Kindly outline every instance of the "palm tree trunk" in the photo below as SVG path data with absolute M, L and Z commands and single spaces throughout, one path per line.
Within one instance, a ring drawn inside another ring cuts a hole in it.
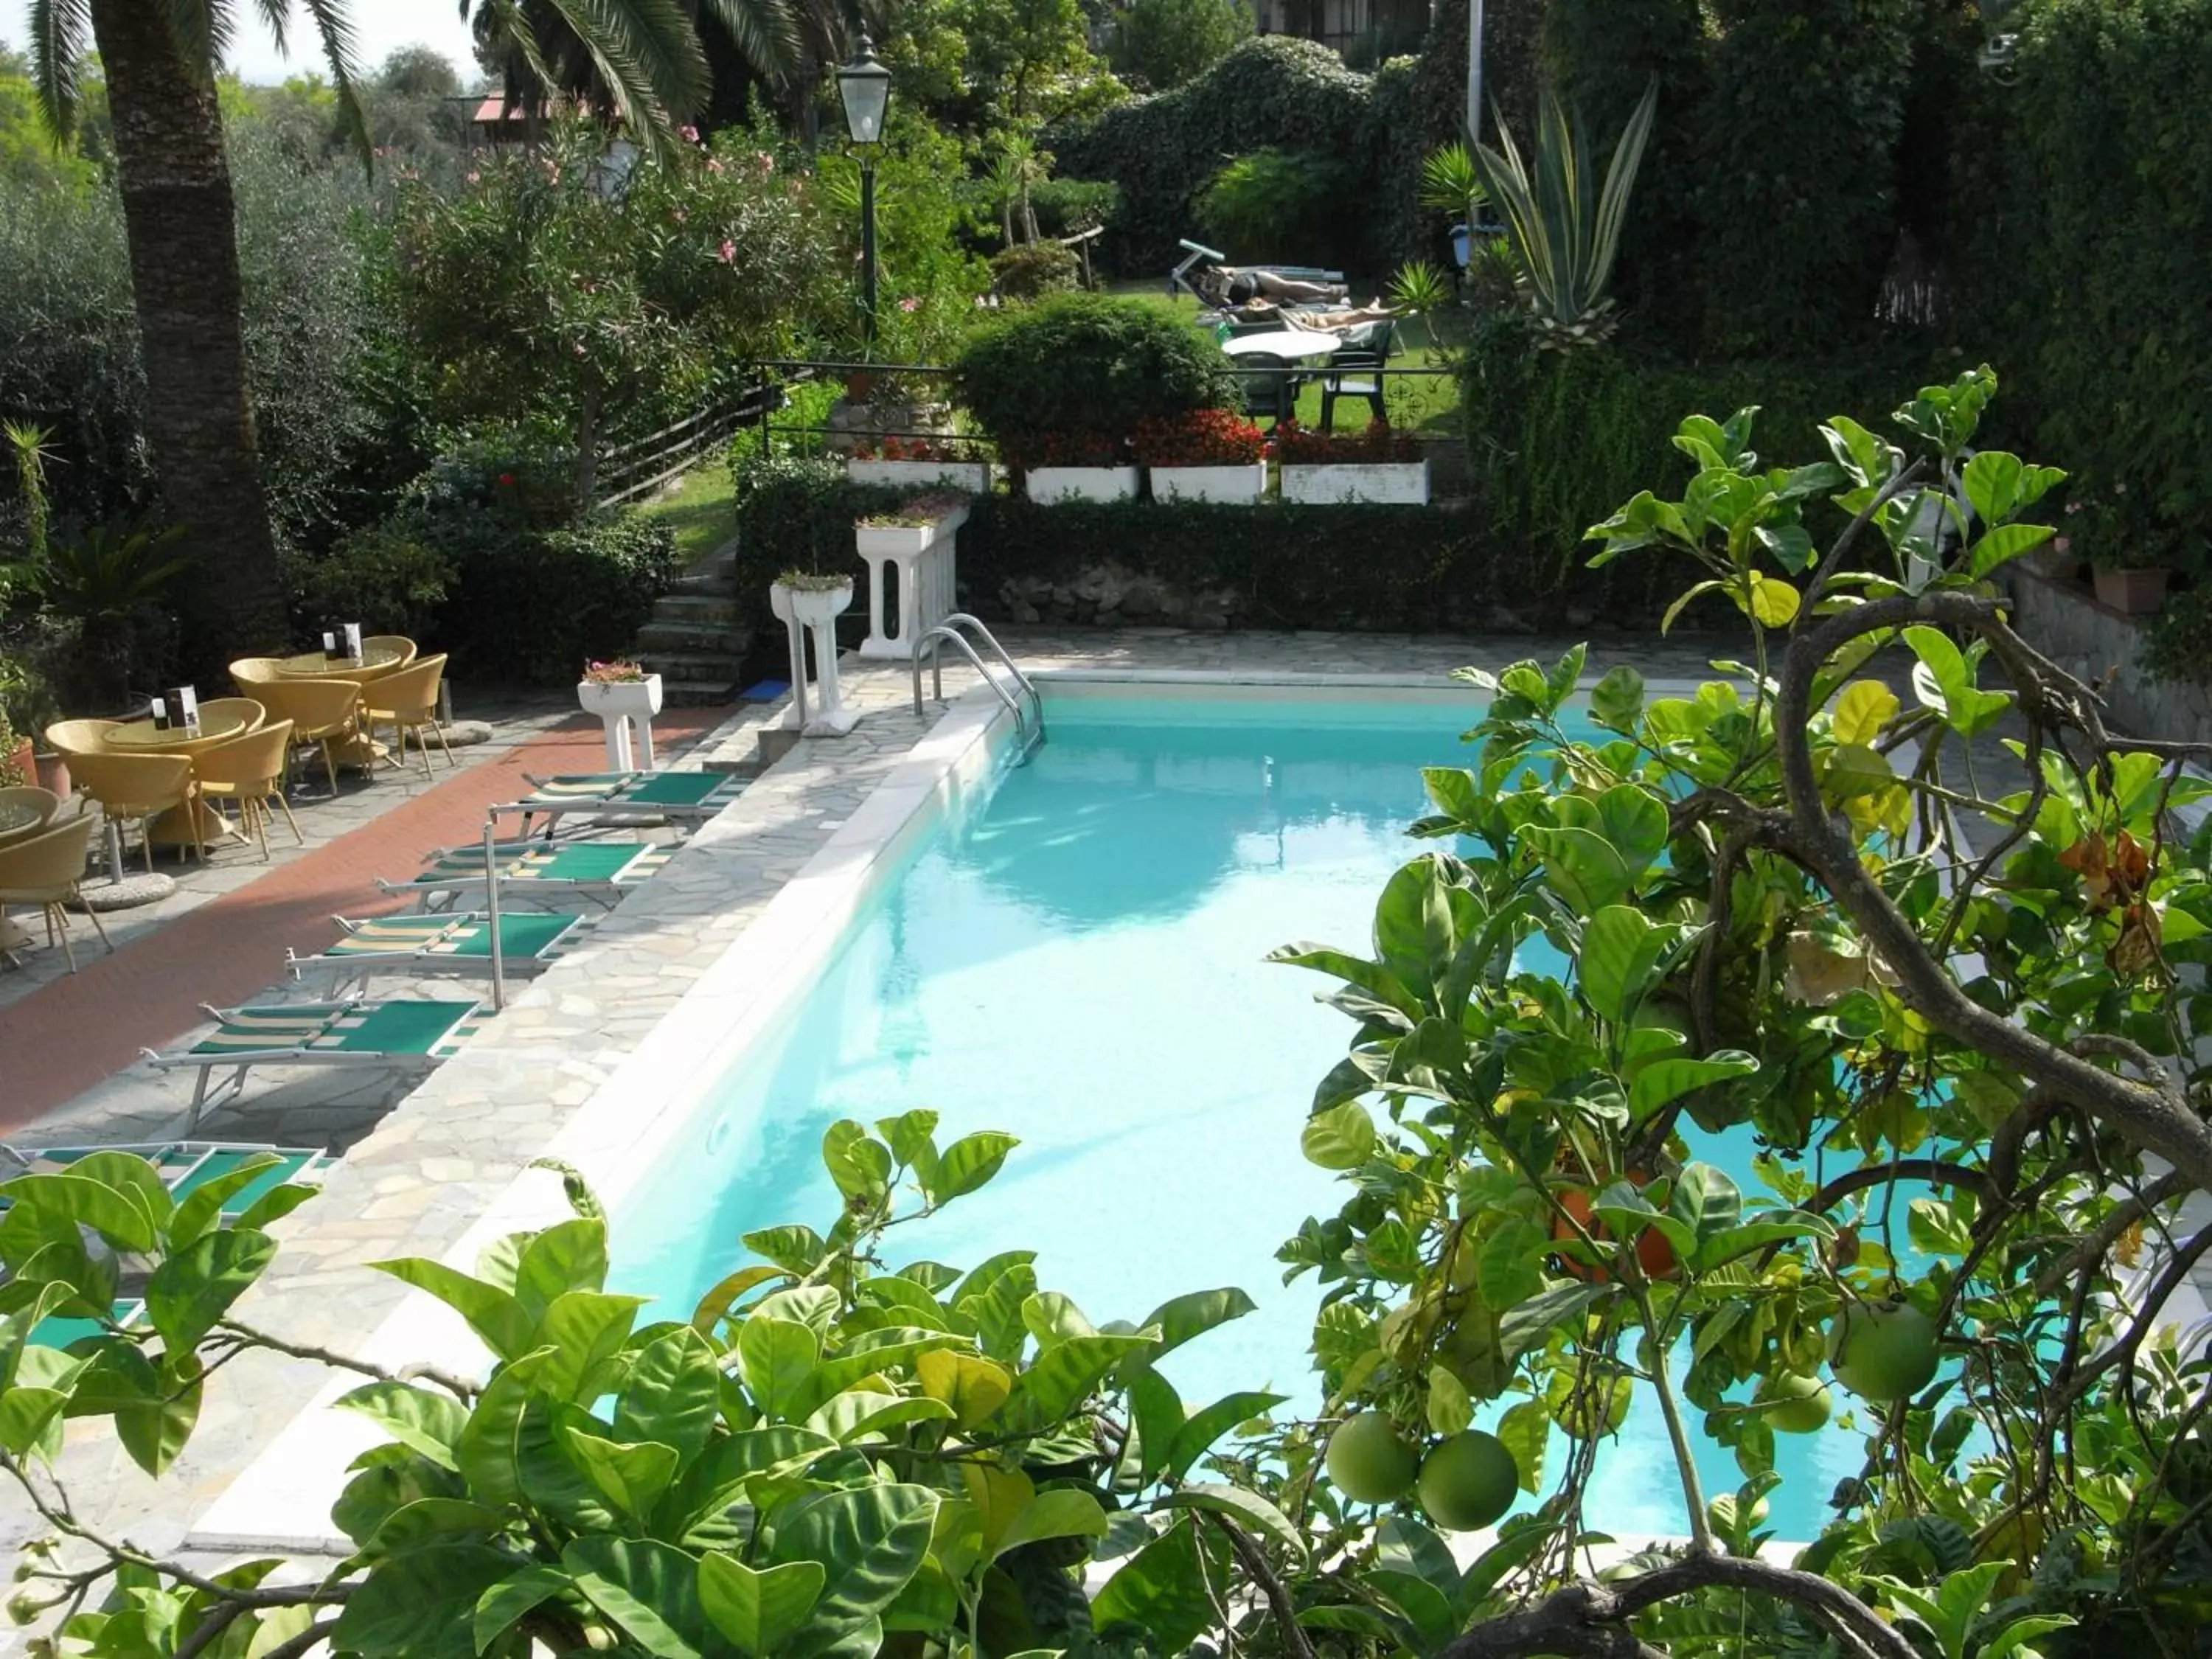
M 194 556 L 195 567 L 179 590 L 189 637 L 213 664 L 281 643 L 285 619 L 272 526 L 258 468 L 258 446 L 248 386 L 233 194 L 215 89 L 180 60 L 159 7 L 140 0 L 92 0 L 92 21 L 107 81 L 147 392 L 146 431 L 168 520 L 183 528 L 182 547 Z

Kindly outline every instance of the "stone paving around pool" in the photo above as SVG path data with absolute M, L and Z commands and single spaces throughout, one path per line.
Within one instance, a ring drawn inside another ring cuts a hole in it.
M 939 720 L 939 707 L 915 716 L 904 668 L 847 659 L 847 695 L 865 716 L 845 739 L 802 739 L 606 917 L 582 946 L 522 987 L 458 1055 L 395 1105 L 392 1089 L 324 1075 L 250 1097 L 214 1127 L 225 1138 L 349 1146 L 319 1197 L 278 1226 L 283 1253 L 235 1316 L 295 1345 L 352 1351 L 397 1308 L 406 1291 L 364 1264 L 396 1255 L 441 1256 L 452 1248 Z M 179 1550 L 193 1521 L 313 1395 L 329 1375 L 319 1364 L 255 1352 L 228 1364 L 211 1385 L 192 1444 L 159 1487 L 142 1476 L 96 1425 L 73 1425 L 61 1471 L 84 1520 L 158 1553 Z M 1188 673 L 1261 681 L 1284 677 L 1420 677 L 1439 685 L 1468 663 L 1495 669 L 1528 655 L 1549 661 L 1570 641 L 1528 638 L 1444 639 L 1365 635 L 1006 631 L 1006 641 L 1028 669 L 1142 677 Z M 78 1100 L 63 1117 L 70 1140 L 145 1139 L 144 1079 L 125 1076 Z M 1688 636 L 1663 642 L 1641 636 L 1593 646 L 1590 672 L 1627 659 L 1650 678 L 1697 676 L 1726 645 Z M 756 736 L 749 728 L 696 750 L 684 765 L 734 765 L 750 758 Z M 35 1530 L 30 1516 L 0 1512 L 0 1567 Z M 946 662 L 948 700 L 975 689 L 973 672 Z

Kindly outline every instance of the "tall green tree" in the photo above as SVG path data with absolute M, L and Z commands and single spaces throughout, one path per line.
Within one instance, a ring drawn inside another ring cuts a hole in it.
M 81 65 L 95 46 L 104 64 L 147 387 L 146 434 L 167 512 L 196 569 L 185 589 L 191 634 L 210 659 L 273 645 L 285 627 L 275 536 L 258 465 L 258 447 L 246 369 L 233 191 L 216 77 L 244 9 L 233 0 L 32 0 L 29 19 L 40 100 L 50 125 L 66 133 L 78 112 Z M 704 60 L 688 14 L 677 0 L 544 0 L 622 91 L 623 108 L 643 130 L 661 131 L 695 107 L 703 93 Z M 366 158 L 368 146 L 355 92 L 353 27 L 347 0 L 307 0 L 308 11 L 346 118 Z M 276 0 L 256 0 L 252 13 L 283 41 L 289 8 Z M 538 51 L 526 16 L 517 37 L 531 53 Z M 483 0 L 512 9 L 515 0 Z

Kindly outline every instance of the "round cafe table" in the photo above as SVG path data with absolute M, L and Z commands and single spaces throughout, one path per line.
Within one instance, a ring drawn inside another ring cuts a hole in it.
M 150 717 L 119 723 L 102 734 L 106 747 L 135 753 L 181 753 L 189 757 L 252 730 L 258 722 L 233 710 L 204 718 L 197 732 L 176 725 L 158 730 Z M 195 800 L 158 815 L 148 831 L 155 844 L 188 846 L 195 843 L 194 814 L 198 826 L 198 843 L 204 846 L 223 836 L 235 833 L 227 818 L 203 802 Z
M 1255 354 L 1298 360 L 1332 356 L 1341 348 L 1342 341 L 1337 335 L 1302 329 L 1284 329 L 1267 332 L 1236 336 L 1223 343 L 1224 354 L 1235 356 Z
M 281 677 L 296 678 L 343 678 L 352 679 L 373 678 L 401 665 L 403 653 L 389 646 L 365 647 L 361 660 L 328 658 L 319 651 L 302 653 L 277 660 L 275 670 Z

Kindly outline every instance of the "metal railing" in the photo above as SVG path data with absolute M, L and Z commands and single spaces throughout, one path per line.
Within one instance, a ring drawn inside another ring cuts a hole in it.
M 592 494 L 599 506 L 617 505 L 639 499 L 692 469 L 702 455 L 726 443 L 741 427 L 771 412 L 783 400 L 781 388 L 764 380 L 738 392 L 720 397 L 693 415 L 654 432 L 601 450 L 598 455 Z
M 932 665 L 933 699 L 944 702 L 940 647 L 947 641 L 956 646 L 1015 719 L 1018 763 L 1024 763 L 1046 738 L 1042 696 L 988 627 L 970 613 L 955 612 L 916 638 L 911 656 L 914 707 L 917 718 L 927 714 L 921 690 L 921 665 L 926 653 Z M 1008 671 L 1020 695 L 1009 691 L 979 656 L 963 629 L 972 629 Z M 1033 729 L 1022 700 L 1024 696 L 1036 713 Z

